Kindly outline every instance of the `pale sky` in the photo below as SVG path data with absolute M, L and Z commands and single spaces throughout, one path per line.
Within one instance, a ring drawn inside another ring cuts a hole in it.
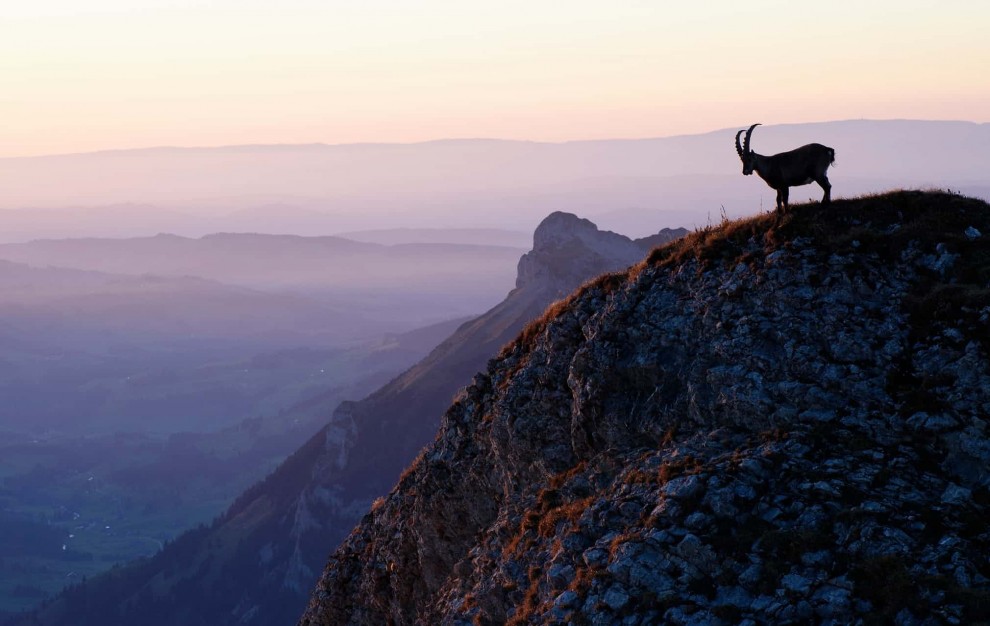
M 0 157 L 170 145 L 203 146 L 256 143 L 410 142 L 463 136 L 552 141 L 689 134 L 760 121 L 766 124 L 858 118 L 900 118 L 990 121 L 990 3 L 985 0 L 838 0 L 810 3 L 771 0 L 723 1 L 623 1 L 319 0 L 0 0 Z

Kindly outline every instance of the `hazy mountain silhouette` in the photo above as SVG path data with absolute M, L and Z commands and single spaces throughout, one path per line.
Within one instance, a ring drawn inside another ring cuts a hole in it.
M 378 330 L 405 329 L 487 309 L 512 287 L 514 263 L 523 249 L 489 245 L 423 244 L 382 245 L 358 242 L 338 237 L 304 237 L 292 235 L 212 234 L 197 239 L 161 234 L 153 237 L 122 239 L 95 238 L 33 241 L 26 243 L 0 245 L 0 258 L 40 267 L 53 266 L 121 274 L 173 277 L 194 276 L 253 289 L 303 294 L 330 301 L 355 319 L 378 320 Z
M 0 260 L 0 397 L 0 429 L 39 432 L 46 430 L 95 433 L 118 430 L 168 432 L 197 427 L 215 430 L 235 420 L 265 412 L 275 397 L 287 397 L 277 373 L 296 373 L 295 368 L 255 367 L 249 359 L 265 353 L 303 347 L 319 350 L 355 343 L 355 338 L 380 336 L 383 325 L 324 301 L 293 294 L 275 294 L 188 276 L 124 275 L 50 267 L 34 267 Z
M 373 326 L 354 319 L 331 304 L 298 295 L 269 293 L 193 276 L 167 276 L 139 273 L 129 275 L 47 266 L 40 267 L 0 260 L 0 317 L 4 320 L 8 334 L 16 334 L 24 341 L 39 342 L 69 350 L 77 347 L 74 335 L 83 339 L 91 333 L 105 334 L 104 350 L 115 348 L 114 335 L 126 336 L 137 345 L 142 345 L 141 336 L 152 342 L 162 335 L 186 335 L 191 338 L 210 337 L 259 345 L 281 345 L 291 337 L 316 339 L 319 343 L 339 342 L 356 334 L 371 333 Z
M 740 120 L 738 126 L 704 134 L 650 139 L 551 143 L 487 140 L 457 140 L 404 144 L 241 146 L 214 148 L 162 148 L 41 157 L 0 159 L 0 188 L 4 188 L 4 209 L 39 208 L 28 215 L 0 213 L 0 230 L 9 242 L 15 229 L 22 240 L 52 232 L 52 226 L 67 229 L 57 236 L 103 233 L 126 218 L 119 214 L 101 216 L 98 208 L 61 213 L 58 222 L 30 226 L 31 219 L 45 220 L 44 208 L 147 204 L 192 215 L 186 225 L 175 223 L 150 232 L 174 232 L 196 236 L 220 230 L 238 232 L 269 227 L 298 234 L 322 234 L 396 226 L 444 228 L 533 228 L 549 208 L 564 207 L 595 218 L 604 227 L 645 235 L 665 224 L 704 225 L 724 207 L 729 216 L 751 214 L 770 204 L 766 189 L 742 176 L 732 143 L 735 131 L 754 122 L 763 122 L 752 147 L 767 155 L 816 141 L 836 148 L 835 195 L 842 197 L 894 187 L 939 185 L 978 194 L 986 187 L 990 161 L 990 124 L 901 120 L 883 121 L 860 120 L 784 125 L 765 120 Z M 640 222 L 613 220 L 609 212 L 635 209 Z M 137 206 L 142 219 L 167 219 Z M 20 221 L 17 229 L 7 228 L 6 217 Z M 795 202 L 806 198 L 796 191 Z
M 356 241 L 386 245 L 421 243 L 431 244 L 436 243 L 505 246 L 525 249 L 531 244 L 532 234 L 523 231 L 499 229 L 437 228 L 397 228 L 393 229 L 377 229 L 339 233 L 338 236 Z

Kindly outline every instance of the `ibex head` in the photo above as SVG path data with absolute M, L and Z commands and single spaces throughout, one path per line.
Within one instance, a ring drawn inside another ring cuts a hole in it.
M 750 148 L 750 142 L 752 133 L 756 126 L 761 125 L 759 123 L 751 125 L 747 131 L 742 130 L 738 131 L 735 140 L 736 149 L 743 164 L 743 175 L 750 175 L 754 172 L 755 161 L 754 154 Z M 746 132 L 744 143 L 740 145 L 739 136 Z

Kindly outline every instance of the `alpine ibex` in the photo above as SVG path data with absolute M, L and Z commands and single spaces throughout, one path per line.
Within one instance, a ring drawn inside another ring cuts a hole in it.
M 789 187 L 803 185 L 815 182 L 821 186 L 824 191 L 822 203 L 829 203 L 831 186 L 827 177 L 827 170 L 835 159 L 835 152 L 832 148 L 816 143 L 808 144 L 793 150 L 769 156 L 760 155 L 750 150 L 750 140 L 754 128 L 761 124 L 753 124 L 747 131 L 741 130 L 737 132 L 735 139 L 736 149 L 743 163 L 743 175 L 750 175 L 755 171 L 769 186 L 777 191 L 776 202 L 778 212 L 788 207 Z M 744 144 L 740 145 L 740 134 L 746 133 Z

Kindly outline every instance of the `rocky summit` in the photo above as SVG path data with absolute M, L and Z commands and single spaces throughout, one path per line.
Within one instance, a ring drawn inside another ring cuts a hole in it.
M 946 192 L 905 192 L 792 207 L 790 211 L 704 229 L 653 252 L 636 267 L 589 282 L 522 332 L 454 401 L 432 443 L 331 557 L 300 624 L 873 624 L 963 624 L 990 619 L 990 435 L 990 205 Z

